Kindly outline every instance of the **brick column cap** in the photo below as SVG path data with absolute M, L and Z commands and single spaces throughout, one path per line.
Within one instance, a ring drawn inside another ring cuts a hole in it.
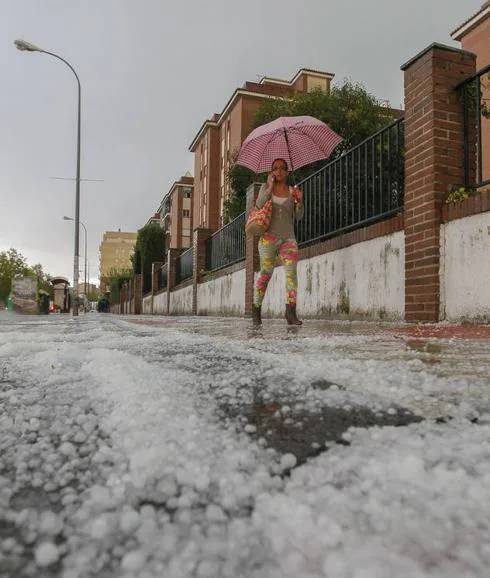
M 414 64 L 418 60 L 421 58 L 428 52 L 436 49 L 443 50 L 463 55 L 471 56 L 476 58 L 476 54 L 472 52 L 455 47 L 436 42 L 431 44 L 401 66 L 401 70 L 404 71 Z

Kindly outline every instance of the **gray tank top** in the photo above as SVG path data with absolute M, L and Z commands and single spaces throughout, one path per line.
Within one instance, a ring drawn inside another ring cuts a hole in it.
M 266 185 L 262 185 L 256 202 L 256 206 L 261 209 L 266 201 L 272 197 L 273 207 L 271 221 L 268 233 L 276 236 L 282 239 L 295 239 L 294 226 L 294 219 L 298 220 L 302 218 L 304 213 L 304 205 L 299 208 L 295 205 L 290 188 L 290 193 L 289 197 L 284 199 L 272 196 Z

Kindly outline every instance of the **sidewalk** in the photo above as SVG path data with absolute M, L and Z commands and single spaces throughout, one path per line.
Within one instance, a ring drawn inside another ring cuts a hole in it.
M 479 340 L 490 340 L 490 324 L 454 324 L 445 322 L 434 324 L 413 324 L 398 322 L 355 321 L 327 320 L 305 320 L 303 325 L 297 328 L 285 326 L 285 321 L 274 319 L 264 319 L 263 325 L 261 329 L 267 335 L 273 335 L 286 329 L 290 331 L 297 331 L 298 336 L 309 336 L 323 334 L 350 334 L 391 333 L 395 335 L 425 338 Z M 134 316 L 124 316 L 125 319 L 149 325 L 167 325 L 184 329 L 188 328 L 210 334 L 215 334 L 217 328 L 222 329 L 225 333 L 235 337 L 249 331 L 251 324 L 250 319 L 224 317 Z
M 413 324 L 378 322 L 305 320 L 302 327 L 288 327 L 284 320 L 266 319 L 258 330 L 253 328 L 250 320 L 241 318 L 125 316 L 125 320 L 138 325 L 166 328 L 240 342 L 262 342 L 277 344 L 287 340 L 297 354 L 313 361 L 329 360 L 331 364 L 324 370 L 336 373 L 336 367 L 354 366 L 357 374 L 360 368 L 371 364 L 373 373 L 378 375 L 379 387 L 388 397 L 393 391 L 393 399 L 409 410 L 428 418 L 446 418 L 449 412 L 454 414 L 454 407 L 462 404 L 460 411 L 476 412 L 475 406 L 483 413 L 490 411 L 490 325 L 448 324 Z M 358 381 L 362 378 L 358 376 L 351 380 Z M 350 375 L 345 384 L 350 383 Z

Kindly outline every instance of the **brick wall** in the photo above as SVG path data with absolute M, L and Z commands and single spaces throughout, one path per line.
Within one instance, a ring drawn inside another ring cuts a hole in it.
M 398 231 L 403 230 L 404 222 L 402 216 L 396 216 L 392 218 L 342 235 L 301 249 L 299 251 L 299 259 L 307 259 L 333 251 L 339 250 L 349 246 L 367 241 L 380 237 L 390 235 Z
M 439 316 L 440 289 L 439 284 L 439 240 L 442 205 L 449 191 L 464 184 L 463 137 L 463 115 L 460 97 L 454 86 L 475 72 L 475 54 L 434 43 L 402 67 L 405 77 L 405 156 L 405 201 L 404 216 L 405 238 L 405 313 L 407 321 L 437 321 Z
M 206 242 L 212 234 L 212 230 L 207 228 L 199 228 L 194 230 L 193 237 L 193 245 L 194 249 L 193 258 L 193 288 L 192 311 L 193 315 L 197 315 L 197 291 L 199 282 L 200 282 L 206 266 Z
M 458 219 L 486 212 L 490 212 L 490 188 L 489 190 L 485 190 L 471 197 L 460 203 L 454 204 L 444 204 L 442 212 L 442 222 L 449 222 Z
M 142 307 L 143 289 L 143 278 L 142 274 L 136 274 L 134 282 L 134 314 L 141 314 Z
M 182 249 L 169 248 L 167 254 L 167 262 L 168 266 L 167 277 L 167 314 L 169 314 L 170 304 L 170 295 L 176 284 L 176 267 L 175 262 L 178 257 L 182 252 Z

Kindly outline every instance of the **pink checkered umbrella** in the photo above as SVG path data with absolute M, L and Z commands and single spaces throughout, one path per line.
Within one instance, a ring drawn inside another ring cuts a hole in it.
M 236 163 L 246 167 L 257 173 L 270 171 L 273 161 L 278 158 L 284 159 L 288 164 L 289 170 L 294 170 L 319 160 L 328 158 L 334 149 L 343 139 L 322 121 L 310 116 L 297 116 L 293 117 L 281 117 L 252 131 L 244 141 L 242 145 Z

